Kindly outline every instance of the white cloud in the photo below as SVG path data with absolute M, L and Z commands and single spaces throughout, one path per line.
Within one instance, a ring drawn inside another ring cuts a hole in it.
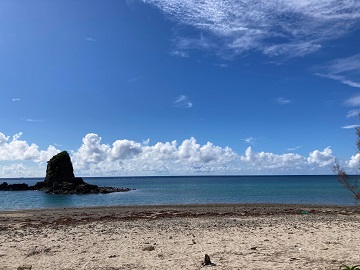
M 357 94 L 345 100 L 343 104 L 346 106 L 351 107 L 359 107 L 360 105 L 360 94 Z M 353 118 L 351 117 L 359 116 L 359 109 L 353 109 L 347 112 L 346 118 Z M 345 127 L 342 128 L 349 128 L 349 126 Z
M 221 163 L 229 161 L 235 158 L 236 154 L 228 147 L 222 148 L 218 146 L 214 146 L 212 143 L 208 142 L 202 146 L 196 142 L 195 138 L 190 138 L 192 139 L 184 140 L 177 150 L 177 157 L 181 160 L 190 163 L 204 163 L 204 164 L 216 162 L 216 163 L 220 162 Z
M 20 101 L 20 99 L 18 98 L 13 98 L 12 101 L 15 102 Z
M 256 144 L 256 141 L 259 140 L 253 137 L 248 137 L 244 139 L 243 138 L 244 143 L 251 144 L 252 145 Z
M 159 142 L 152 146 L 127 140 L 117 140 L 111 146 L 107 144 L 101 144 L 101 138 L 96 134 L 91 133 L 86 135 L 81 146 L 77 151 L 73 153 L 73 161 L 74 167 L 78 172 L 83 173 L 93 172 L 98 174 L 104 172 L 118 174 L 127 173 L 142 174 L 150 171 L 154 173 L 165 172 L 176 172 L 177 170 L 184 171 L 188 170 L 194 166 L 202 166 L 208 164 L 222 164 L 234 159 L 237 155 L 228 147 L 222 148 L 209 142 L 204 145 L 198 144 L 194 137 L 183 141 L 179 146 L 176 141 L 161 143 L 163 142 Z
M 331 62 L 320 68 L 321 72 L 317 73 L 317 75 L 323 77 L 338 81 L 344 84 L 348 85 L 352 87 L 360 88 L 360 53 L 352 56 L 335 60 Z
M 174 50 L 176 51 L 172 51 L 171 54 L 171 55 L 175 56 L 179 56 L 180 57 L 185 58 L 189 57 L 189 53 L 179 50 Z
M 353 169 L 358 169 L 360 164 L 360 153 L 355 154 L 357 155 L 351 156 L 351 157 L 349 161 L 347 163 L 348 166 Z
M 25 120 L 28 122 L 43 122 L 43 120 L 37 119 L 33 119 L 29 118 Z
M 291 100 L 287 99 L 283 97 L 279 97 L 276 99 L 276 103 L 280 104 L 281 105 L 285 105 L 291 103 Z
M 351 31 L 360 17 L 360 3 L 356 1 L 345 1 L 329 0 L 325 1 L 311 0 L 300 1 L 296 0 L 275 0 L 271 1 L 265 0 L 229 0 L 225 1 L 213 0 L 202 1 L 194 0 L 143 0 L 143 2 L 156 6 L 177 23 L 198 29 L 201 34 L 199 38 L 187 37 L 181 37 L 181 34 L 177 33 L 177 50 L 185 51 L 196 48 L 210 48 L 225 54 L 240 54 L 249 50 L 258 51 L 270 56 L 300 57 L 318 50 L 328 41 L 336 39 Z
M 178 175 L 201 174 L 290 174 L 331 173 L 330 165 L 335 161 L 330 146 L 321 151 L 317 150 L 310 152 L 308 157 L 293 153 L 277 154 L 269 152 L 256 152 L 249 146 L 243 155 L 239 155 L 229 147 L 220 147 L 211 142 L 203 144 L 198 143 L 194 137 L 180 142 L 175 141 L 150 144 L 149 140 L 142 143 L 126 139 L 116 140 L 111 143 L 103 143 L 101 137 L 94 133 L 88 133 L 83 139 L 79 149 L 70 151 L 71 157 L 76 175 L 100 176 L 121 175 Z M 44 176 L 46 171 L 46 163 L 51 157 L 61 151 L 50 145 L 46 150 L 40 150 L 36 144 L 32 144 L 20 139 L 22 134 L 18 133 L 11 137 L 0 133 L 0 177 L 17 177 Z M 350 161 L 344 162 L 352 167 L 356 158 L 352 157 Z
M 358 110 L 352 110 L 348 111 L 348 112 L 346 116 L 346 118 L 351 118 L 356 116 L 358 117 L 360 113 L 360 111 Z
M 91 37 L 84 37 L 85 40 L 90 42 L 94 42 L 97 40 Z
M 331 172 L 330 168 L 327 172 L 327 169 L 323 170 L 320 168 L 332 165 L 335 159 L 330 148 L 326 148 L 322 151 L 316 150 L 310 153 L 309 152 L 309 157 L 305 157 L 298 154 L 291 153 L 283 154 L 277 154 L 266 152 L 254 152 L 251 147 L 248 147 L 245 152 L 245 155 L 240 157 L 241 161 L 245 163 L 249 171 L 260 173 L 274 173 L 297 174 L 295 173 L 307 174 L 315 171 L 319 171 L 321 173 Z
M 330 148 L 329 146 L 322 151 L 316 150 L 310 153 L 308 159 L 309 164 L 315 164 L 321 167 L 327 166 L 335 163 L 335 158 L 331 149 Z
M 293 148 L 288 148 L 287 151 L 294 151 L 299 149 L 303 147 L 304 146 L 297 146 Z
M 25 174 L 28 172 L 23 164 L 18 164 L 14 163 L 16 164 L 11 164 L 7 166 L 0 166 L 0 175 L 3 177 L 11 177 L 15 175 L 19 177 L 28 177 L 30 176 Z
M 221 63 L 220 64 L 216 64 L 214 65 L 220 68 L 228 68 L 229 66 L 229 64 Z
M 246 162 L 247 165 L 257 169 L 258 171 L 270 169 L 287 169 L 291 172 L 290 168 L 296 168 L 303 167 L 306 163 L 305 158 L 300 155 L 296 154 L 289 153 L 280 155 L 278 154 L 263 152 L 253 152 L 252 148 L 248 147 L 245 152 L 245 155 L 240 157 L 242 161 Z
M 184 108 L 191 108 L 193 106 L 192 102 L 190 102 L 187 96 L 183 95 L 182 95 L 178 97 L 177 97 L 173 104 L 175 105 L 173 106 Z
M 110 146 L 105 144 L 100 144 L 101 140 L 101 136 L 100 138 L 97 134 L 91 133 L 86 135 L 83 139 L 83 143 L 76 153 L 74 153 L 73 158 L 74 158 L 73 163 L 82 165 L 80 164 L 93 163 L 98 163 L 102 161 L 106 160 L 107 153 L 110 149 Z
M 277 44 L 265 47 L 263 50 L 263 53 L 270 56 L 276 56 L 287 55 L 290 57 L 301 57 L 306 55 L 317 51 L 321 49 L 322 45 L 311 42 L 303 42 L 301 43 L 295 43 Z
M 354 96 L 345 100 L 344 104 L 347 106 L 351 106 L 353 107 L 360 106 L 360 95 L 355 95 L 357 96 Z
M 346 129 L 352 129 L 360 127 L 360 125 L 354 125 L 356 124 L 352 125 L 344 126 L 341 128 Z
M 14 135 L 11 139 L 7 136 L 0 132 L 0 160 L 6 160 L 10 161 L 17 160 L 32 160 L 36 162 L 45 162 L 54 155 L 60 151 L 54 147 L 50 145 L 47 150 L 39 150 L 39 147 L 35 144 L 29 145 L 26 141 L 20 140 L 22 134 L 21 132 Z

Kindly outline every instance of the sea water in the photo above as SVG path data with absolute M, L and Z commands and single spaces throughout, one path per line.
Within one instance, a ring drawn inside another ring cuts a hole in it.
M 174 177 L 115 177 L 83 178 L 86 182 L 100 186 L 127 187 L 135 190 L 127 192 L 104 194 L 70 195 L 59 195 L 47 194 L 41 191 L 0 191 L 0 210 L 9 210 L 77 207 L 104 206 L 154 205 L 191 204 L 241 203 L 273 203 L 296 204 L 337 205 L 357 205 L 350 192 L 339 184 L 336 176 L 329 175 L 327 176 L 196 176 Z M 5 181 L 9 184 L 20 183 L 25 183 L 32 185 L 39 181 L 43 181 L 43 178 L 26 178 L 10 179 L 0 178 L 0 183 Z

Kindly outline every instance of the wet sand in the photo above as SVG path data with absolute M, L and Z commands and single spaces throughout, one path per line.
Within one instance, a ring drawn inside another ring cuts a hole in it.
M 0 269 L 16 269 L 20 266 L 36 269 L 68 270 L 75 269 L 199 269 L 206 253 L 215 265 L 204 267 L 214 269 L 338 269 L 342 263 L 351 265 L 360 264 L 360 207 L 341 207 L 302 205 L 240 205 L 208 205 L 162 206 L 103 207 L 95 208 L 52 209 L 0 212 Z

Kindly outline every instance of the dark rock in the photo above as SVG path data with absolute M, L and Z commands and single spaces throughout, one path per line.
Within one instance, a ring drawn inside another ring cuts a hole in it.
M 205 254 L 204 262 L 202 262 L 202 266 L 216 266 L 216 264 L 212 263 L 210 259 L 210 256 L 207 254 Z
M 151 245 L 147 245 L 149 246 L 146 246 L 141 250 L 146 251 L 151 251 L 155 250 L 155 247 Z
M 44 180 L 46 187 L 50 187 L 55 183 L 71 182 L 74 177 L 73 168 L 71 160 L 69 155 L 67 151 L 63 151 L 58 154 L 52 157 L 47 163 L 46 176 Z
M 43 182 L 37 182 L 34 186 L 30 186 L 30 187 L 26 184 L 13 184 L 9 185 L 6 181 L 0 185 L 0 190 L 8 191 L 31 190 L 42 190 L 47 193 L 56 194 L 90 194 L 103 193 L 124 192 L 132 190 L 128 188 L 104 187 L 100 187 L 86 183 L 81 177 L 75 177 L 74 175 L 72 163 L 69 154 L 65 151 L 64 151 L 52 157 L 48 162 L 46 172 L 46 176 Z
M 38 182 L 33 186 L 30 187 L 34 190 L 39 190 L 43 189 L 46 185 L 45 182 Z
M 2 182 L 4 183 L 0 184 L 0 190 L 6 190 L 8 186 L 8 183 L 6 182 Z
M 19 191 L 28 190 L 30 189 L 28 185 L 24 183 L 20 184 L 9 184 L 6 182 L 2 182 L 4 183 L 0 184 L 0 190 L 3 191 Z

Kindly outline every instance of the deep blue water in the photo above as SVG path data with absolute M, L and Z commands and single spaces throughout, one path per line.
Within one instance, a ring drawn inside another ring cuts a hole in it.
M 350 192 L 341 186 L 337 181 L 336 176 L 242 176 L 160 177 L 121 177 L 83 178 L 86 182 L 102 186 L 127 187 L 137 189 L 132 191 L 123 193 L 76 195 L 53 195 L 38 191 L 22 191 L 0 192 L 0 210 L 8 210 L 74 207 L 97 206 L 136 205 L 185 204 L 230 203 L 278 203 L 332 205 L 356 205 L 355 201 Z M 8 179 L 2 178 L 0 183 L 5 181 L 10 184 L 17 183 L 25 183 L 32 185 L 44 178 L 30 179 Z

